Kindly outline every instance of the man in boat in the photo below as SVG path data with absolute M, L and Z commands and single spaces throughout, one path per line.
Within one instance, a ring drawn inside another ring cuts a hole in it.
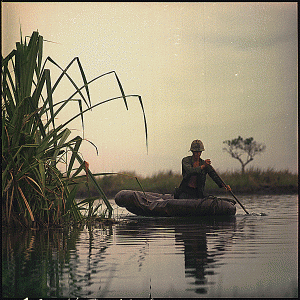
M 226 188 L 227 190 L 231 190 L 230 185 L 224 185 L 223 183 L 211 165 L 211 160 L 209 159 L 204 160 L 200 158 L 201 155 L 204 150 L 204 146 L 201 140 L 194 140 L 191 144 L 190 151 L 194 154 L 191 156 L 187 156 L 182 159 L 182 174 L 183 178 L 181 183 L 179 187 L 175 189 L 174 198 L 181 199 L 196 199 L 205 197 L 204 192 L 206 178 L 206 174 L 208 174 L 220 188 Z

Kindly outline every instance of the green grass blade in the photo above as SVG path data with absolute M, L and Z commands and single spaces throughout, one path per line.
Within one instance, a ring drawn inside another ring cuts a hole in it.
M 147 152 L 148 154 L 148 135 L 147 124 L 146 117 L 144 109 L 142 100 L 141 96 L 137 95 L 141 106 L 144 120 L 145 132 L 146 142 Z
M 77 204 L 79 206 L 87 204 L 93 202 L 98 199 L 100 198 L 97 196 L 93 196 L 95 197 L 89 197 L 79 201 Z
M 26 206 L 30 215 L 32 223 L 33 222 L 35 221 L 32 211 L 28 202 L 21 188 L 19 186 L 18 189 L 22 198 L 23 199 Z
M 34 71 L 36 67 L 36 64 L 38 48 L 36 47 L 38 38 L 38 32 L 33 32 L 28 45 L 28 53 L 24 54 L 27 56 L 23 59 L 26 59 L 26 68 L 22 68 L 24 71 L 22 80 L 24 85 L 24 90 L 25 94 L 24 95 L 25 97 L 30 96 L 32 84 L 33 82 L 33 77 Z
M 117 96 L 119 97 L 114 97 L 100 102 L 96 104 L 91 106 L 90 108 L 86 109 L 82 112 L 79 113 L 67 121 L 63 124 L 62 124 L 57 128 L 62 128 L 69 124 L 69 123 L 91 109 L 92 108 L 94 108 L 105 103 L 119 99 L 123 99 L 123 96 Z M 125 98 L 130 97 L 137 97 L 137 95 L 125 95 Z
M 53 156 L 53 166 L 56 162 L 58 153 L 59 153 L 62 147 L 64 147 L 64 145 L 67 139 L 71 133 L 71 132 L 67 127 L 63 132 L 63 134 L 61 138 L 59 140 L 57 147 L 53 148 L 55 149 Z
M 16 52 L 15 48 L 14 50 L 12 50 L 4 59 L 1 54 L 2 60 L 2 67 L 7 65 L 10 60 L 15 56 Z
M 121 91 L 121 92 L 124 102 L 125 105 L 127 110 L 128 110 L 128 106 L 125 94 L 123 88 L 119 79 L 116 72 L 114 70 L 114 73 L 116 77 L 116 79 L 118 83 L 119 87 Z
M 68 74 L 67 71 L 73 63 L 74 62 L 76 58 L 73 59 L 65 69 L 61 68 L 51 57 L 48 57 L 45 62 L 44 65 L 45 65 L 47 61 L 51 62 L 53 64 L 57 67 L 62 71 L 61 75 L 59 76 L 52 88 L 52 93 L 54 93 L 54 91 L 62 79 L 64 75 L 67 76 L 67 77 L 74 87 L 76 91 L 76 93 L 78 92 L 82 98 L 82 99 L 86 104 L 89 107 L 91 104 L 89 92 L 88 87 L 88 83 L 86 83 L 86 78 L 84 74 L 84 80 L 83 78 L 84 83 L 84 87 L 85 87 L 87 91 L 88 97 L 89 102 L 87 102 L 84 96 L 81 91 L 73 80 Z
M 75 198 L 77 191 L 77 186 L 75 186 L 68 195 L 66 201 L 66 208 L 67 214 L 69 214 L 73 216 L 73 220 L 76 222 L 80 222 L 83 218 L 83 217 L 79 209 L 78 210 L 78 205 L 75 200 Z
M 79 173 L 85 169 L 85 163 L 84 163 L 80 165 L 72 175 L 70 178 L 74 178 L 77 179 L 82 176 L 77 176 Z M 75 169 L 71 169 L 70 172 L 73 170 Z M 86 175 L 83 176 L 86 177 Z
M 54 113 L 53 106 L 53 100 L 52 95 L 51 82 L 50 71 L 49 69 L 45 69 L 45 76 L 47 91 L 47 100 L 49 108 L 51 115 L 51 119 L 54 131 L 55 131 Z
M 46 74 L 45 70 L 44 70 L 38 83 L 32 96 L 33 102 L 33 107 L 38 107 L 38 105 L 42 92 L 46 79 Z
M 92 174 L 96 177 L 97 176 L 103 176 L 114 175 L 118 175 L 130 177 L 135 179 L 137 182 L 140 188 L 143 192 L 145 194 L 144 188 L 143 187 L 137 176 L 132 175 L 123 173 L 113 172 L 104 172 L 100 173 L 96 173 Z
M 40 36 L 38 38 L 38 55 L 36 69 L 36 76 L 39 81 L 39 78 L 41 74 L 41 67 L 43 51 L 43 38 L 44 37 Z
M 43 161 L 38 161 L 39 165 L 39 173 L 41 181 L 43 191 L 44 191 L 45 185 L 45 174 L 46 174 Z
M 113 209 L 105 194 L 101 188 L 98 184 L 94 176 L 89 169 L 87 169 L 88 175 L 95 187 L 97 189 L 101 196 L 109 211 L 109 218 L 111 217 Z M 84 162 L 80 156 L 76 152 L 76 158 L 79 162 L 81 164 L 85 163 Z M 69 146 L 72 151 L 74 152 L 73 148 L 70 146 Z
M 80 61 L 78 57 L 76 57 L 76 58 L 80 71 L 85 87 L 86 91 L 89 101 L 89 106 L 91 106 L 91 102 L 90 95 L 89 91 L 88 84 L 85 74 Z
M 76 141 L 75 146 L 74 148 L 71 148 L 72 152 L 72 154 L 69 164 L 67 172 L 67 177 L 70 177 L 71 171 L 73 168 L 73 164 L 74 166 L 75 159 L 78 155 L 78 151 L 82 142 L 82 141 L 81 137 L 77 136 L 79 137 L 76 137 Z
M 5 66 L 4 70 L 3 81 L 3 86 L 2 84 L 3 91 L 2 95 L 3 95 L 4 106 L 6 111 L 7 111 L 8 117 L 12 118 L 15 110 L 15 105 L 13 100 L 13 96 L 11 92 L 8 84 L 6 78 L 6 73 L 9 77 L 9 73 L 7 68 Z
M 82 113 L 83 109 L 82 105 L 82 101 L 79 99 L 78 98 L 79 111 Z M 81 113 L 81 118 L 83 133 L 83 139 L 84 137 L 84 120 L 83 113 L 82 115 Z

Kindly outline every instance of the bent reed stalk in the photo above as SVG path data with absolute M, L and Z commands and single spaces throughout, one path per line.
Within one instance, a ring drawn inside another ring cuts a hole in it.
M 67 223 L 71 224 L 82 221 L 86 218 L 101 217 L 111 218 L 112 208 L 105 194 L 89 168 L 89 164 L 81 156 L 79 150 L 84 138 L 77 136 L 70 140 L 71 130 L 65 127 L 76 118 L 80 118 L 84 135 L 84 114 L 93 108 L 117 99 L 123 99 L 126 109 L 128 109 L 127 97 L 137 97 L 143 113 L 147 147 L 147 124 L 141 96 L 137 95 L 125 95 L 122 85 L 115 71 L 108 72 L 88 81 L 78 57 L 74 58 L 64 70 L 52 58 L 47 57 L 42 66 L 43 38 L 38 32 L 33 32 L 27 45 L 26 39 L 16 43 L 16 48 L 6 57 L 2 59 L 2 224 L 10 226 L 20 225 L 26 227 L 36 226 L 40 227 L 61 226 Z M 92 105 L 89 89 L 89 84 L 98 79 L 109 74 L 114 74 L 122 96 L 112 98 Z M 90 181 L 98 191 L 98 196 L 88 197 L 78 203 L 75 199 L 78 187 L 78 178 L 82 184 L 82 172 L 85 172 L 86 187 Z M 67 78 L 71 83 L 75 91 L 65 100 L 54 103 L 54 92 L 63 78 Z M 79 109 L 78 114 L 63 124 L 57 126 L 55 122 L 56 116 L 72 101 L 77 101 Z M 83 83 L 82 87 L 78 87 L 74 80 L 67 73 L 73 63 L 77 63 Z M 56 82 L 52 85 L 50 74 L 50 69 L 45 69 L 46 63 L 50 63 L 59 69 L 61 73 Z M 60 171 L 57 165 L 62 162 L 66 165 L 66 172 Z M 94 207 L 94 200 L 102 198 L 103 202 Z M 88 203 L 88 215 L 82 213 Z M 81 96 L 75 100 L 74 96 Z M 97 147 L 91 142 L 94 146 L 97 152 Z

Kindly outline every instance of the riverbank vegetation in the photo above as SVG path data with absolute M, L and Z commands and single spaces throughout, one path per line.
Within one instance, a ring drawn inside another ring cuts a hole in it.
M 273 169 L 262 170 L 257 168 L 249 168 L 243 175 L 239 172 L 217 172 L 225 182 L 230 185 L 235 194 L 294 194 L 298 192 L 298 175 L 294 174 L 287 170 L 281 171 L 277 171 Z M 146 191 L 161 193 L 168 193 L 173 194 L 174 188 L 179 186 L 182 176 L 179 174 L 171 172 L 159 172 L 151 176 L 145 177 L 139 176 L 132 172 L 121 172 L 131 176 L 118 175 L 102 176 L 97 177 L 97 182 L 103 189 L 108 197 L 113 198 L 116 193 L 123 189 L 141 190 L 137 180 L 133 179 L 136 177 L 143 188 Z M 208 194 L 220 195 L 228 193 L 226 191 L 218 187 L 208 175 L 207 177 L 205 192 Z M 86 189 L 85 185 L 81 184 L 78 190 L 77 197 L 82 198 L 86 193 Z M 90 192 L 95 195 L 96 191 L 90 185 Z
M 88 81 L 78 57 L 74 58 L 64 70 L 52 58 L 48 57 L 42 62 L 44 39 L 38 32 L 33 32 L 28 42 L 26 37 L 16 44 L 16 48 L 6 57 L 2 59 L 2 195 L 1 199 L 2 209 L 2 225 L 13 226 L 19 225 L 25 227 L 48 227 L 76 223 L 101 217 L 110 218 L 112 214 L 112 207 L 101 187 L 89 169 L 89 164 L 80 152 L 80 148 L 83 142 L 89 142 L 97 152 L 97 147 L 91 142 L 84 139 L 84 116 L 87 111 L 114 100 L 122 100 L 128 110 L 127 101 L 128 97 L 138 98 L 144 117 L 146 140 L 147 144 L 147 125 L 141 95 L 125 95 L 122 85 L 115 71 L 108 72 Z M 113 76 L 120 91 L 119 96 L 92 104 L 89 89 L 89 84 L 107 75 Z M 78 104 L 78 113 L 63 124 L 57 124 L 58 117 L 74 102 Z M 64 78 L 71 84 L 70 97 L 58 100 L 55 91 Z M 67 126 L 75 119 L 80 119 L 82 124 L 83 137 L 79 136 L 70 139 L 71 131 Z M 78 69 L 78 73 L 81 78 L 80 88 L 68 74 L 69 68 L 75 65 Z M 78 181 L 87 187 L 85 198 L 78 202 L 75 197 L 77 193 Z M 59 70 L 60 74 L 54 81 L 50 74 L 48 65 Z M 88 191 L 89 186 L 93 186 L 93 197 Z M 101 204 L 94 205 L 96 199 L 102 199 Z

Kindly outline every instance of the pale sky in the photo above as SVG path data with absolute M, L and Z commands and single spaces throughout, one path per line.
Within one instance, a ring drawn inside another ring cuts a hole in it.
M 93 172 L 103 172 L 134 171 L 138 174 L 144 176 L 163 171 L 181 172 L 181 161 L 188 153 L 191 142 L 195 139 L 202 139 L 206 150 L 202 154 L 203 159 L 210 158 L 215 169 L 219 171 L 240 170 L 240 163 L 223 150 L 223 141 L 241 136 L 245 138 L 252 137 L 258 142 L 264 143 L 267 147 L 264 153 L 255 157 L 247 167 L 271 168 L 298 172 L 298 92 L 298 55 L 297 2 L 235 2 L 231 3 L 159 2 L 109 2 L 105 3 L 83 2 L 2 2 L 2 55 L 6 56 L 15 46 L 15 42 L 20 41 L 20 25 L 24 36 L 30 36 L 36 29 L 45 39 L 56 43 L 44 42 L 44 59 L 49 56 L 64 68 L 78 55 L 89 81 L 99 75 L 113 70 L 117 72 L 126 94 L 138 94 L 142 96 L 148 125 L 149 149 L 147 154 L 142 113 L 137 98 L 128 98 L 129 112 L 120 100 L 100 106 L 85 115 L 85 137 L 98 147 L 99 156 L 87 141 L 81 149 L 81 153 Z M 120 95 L 116 80 L 111 75 L 94 82 L 90 87 L 93 105 L 106 99 Z M 67 84 L 53 95 L 56 102 L 62 100 L 74 92 Z M 58 122 L 66 120 L 78 112 L 77 105 L 70 105 L 59 117 Z M 79 120 L 69 125 L 74 135 L 82 134 Z M 54 66 L 49 64 L 53 83 L 59 74 Z M 74 66 L 70 73 L 80 83 L 79 69 Z

